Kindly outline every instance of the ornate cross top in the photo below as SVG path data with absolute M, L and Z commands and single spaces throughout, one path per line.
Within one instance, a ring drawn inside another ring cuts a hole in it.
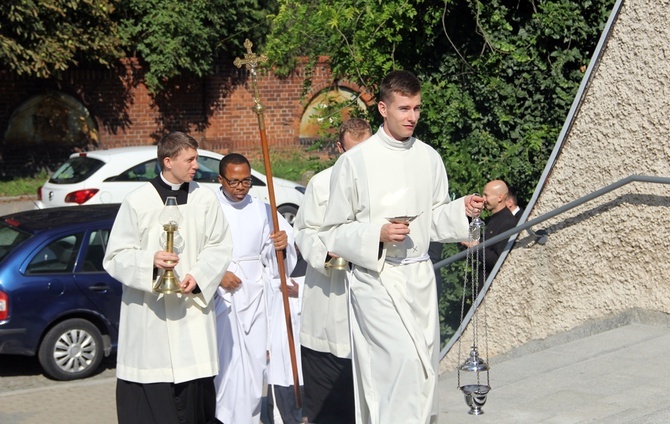
M 247 38 L 243 44 L 247 51 L 244 56 L 244 59 L 236 58 L 233 64 L 239 68 L 244 64 L 248 70 L 255 74 L 255 70 L 259 63 L 263 63 L 267 61 L 267 57 L 264 55 L 257 55 L 252 52 L 253 43 Z
M 234 65 L 240 69 L 243 65 L 250 71 L 251 75 L 254 94 L 254 100 L 255 106 L 252 108 L 258 116 L 259 122 L 259 126 L 264 130 L 264 125 L 262 118 L 265 108 L 261 102 L 259 94 L 256 69 L 260 63 L 263 63 L 267 61 L 267 57 L 264 55 L 258 55 L 252 52 L 253 43 L 247 38 L 243 44 L 247 51 L 244 56 L 244 59 L 236 58 L 234 61 Z

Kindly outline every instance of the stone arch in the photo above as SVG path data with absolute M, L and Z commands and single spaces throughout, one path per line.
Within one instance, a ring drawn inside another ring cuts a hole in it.
M 70 95 L 59 91 L 49 91 L 49 92 L 32 96 L 21 104 L 12 112 L 3 138 L 2 155 L 5 167 L 23 169 L 23 173 L 38 171 L 42 169 L 52 169 L 66 159 L 69 154 L 78 150 L 89 150 L 97 147 L 99 140 L 98 125 L 82 102 Z
M 298 133 L 300 144 L 304 146 L 310 145 L 319 138 L 320 122 L 328 118 L 332 124 L 348 119 L 351 113 L 353 107 L 357 107 L 363 110 L 372 103 L 371 96 L 361 91 L 359 87 L 346 82 L 337 82 L 333 84 L 325 84 L 319 87 L 315 87 L 308 93 L 307 100 L 302 103 L 302 110 L 300 114 Z M 345 103 L 346 102 L 351 102 L 357 106 L 349 106 L 342 107 L 334 105 Z

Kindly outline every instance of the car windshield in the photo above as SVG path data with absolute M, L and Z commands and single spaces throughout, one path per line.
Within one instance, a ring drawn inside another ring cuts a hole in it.
M 9 225 L 4 222 L 0 222 L 0 264 L 6 256 L 24 241 L 31 237 L 30 233 L 18 229 Z
M 93 174 L 104 165 L 104 162 L 93 158 L 82 156 L 71 158 L 60 167 L 52 176 L 49 181 L 55 184 L 71 184 L 78 183 L 85 180 Z

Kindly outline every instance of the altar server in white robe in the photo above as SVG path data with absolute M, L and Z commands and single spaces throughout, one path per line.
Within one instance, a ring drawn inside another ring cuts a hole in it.
M 300 335 L 303 376 L 305 380 L 305 395 L 303 405 L 303 413 L 311 423 L 334 424 L 354 422 L 355 403 L 348 314 L 346 271 L 326 268 L 326 261 L 332 258 L 317 233 L 323 221 L 330 192 L 331 167 L 315 175 L 309 182 L 294 224 L 296 242 L 307 264 L 303 294 L 303 322 Z M 340 153 L 348 151 L 372 135 L 370 124 L 362 118 L 351 118 L 340 126 L 337 148 Z
M 260 418 L 264 371 L 267 363 L 268 337 L 268 327 L 266 286 L 272 277 L 280 276 L 276 256 L 276 250 L 284 250 L 286 259 L 286 272 L 290 273 L 297 260 L 293 237 L 283 230 L 273 231 L 269 205 L 248 194 L 252 182 L 250 164 L 244 156 L 234 153 L 225 156 L 221 161 L 219 170 L 221 187 L 216 193 L 224 214 L 230 225 L 233 238 L 233 249 L 232 260 L 221 282 L 216 301 L 217 331 L 221 371 L 215 380 L 217 391 L 217 419 L 225 424 L 241 424 L 260 423 Z
M 198 166 L 197 142 L 191 137 L 179 132 L 171 132 L 161 139 L 157 147 L 157 155 L 163 171 L 156 178 L 129 194 L 121 205 L 111 232 L 103 264 L 107 272 L 123 284 L 117 359 L 117 413 L 119 422 L 126 424 L 213 422 L 215 411 L 214 377 L 218 372 L 215 319 L 213 299 L 232 254 L 232 240 L 228 225 L 213 191 L 192 181 Z M 169 254 L 160 240 L 165 231 L 160 218 L 167 196 L 175 196 L 182 219 L 178 228 L 179 248 Z M 158 294 L 153 291 L 154 279 L 170 268 L 176 272 L 183 293 Z
M 417 78 L 407 71 L 391 71 L 381 83 L 378 107 L 384 123 L 373 137 L 340 157 L 332 171 L 330 195 L 323 226 L 319 233 L 328 251 L 341 256 L 353 264 L 350 277 L 351 319 L 358 422 L 380 424 L 432 423 L 438 421 L 437 395 L 439 331 L 434 270 L 427 254 L 430 241 L 455 242 L 466 240 L 468 235 L 468 218 L 475 209 L 482 210 L 483 198 L 471 195 L 450 202 L 447 176 L 442 159 L 436 151 L 412 136 L 421 110 L 421 86 Z

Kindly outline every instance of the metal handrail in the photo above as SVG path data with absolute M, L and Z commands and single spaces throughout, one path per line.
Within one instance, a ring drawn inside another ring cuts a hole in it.
M 630 183 L 635 182 L 670 184 L 670 178 L 644 175 L 632 175 L 573 201 L 544 214 L 530 221 L 519 224 L 515 227 L 472 247 L 471 249 L 481 249 L 487 246 L 508 238 L 509 240 L 492 271 L 488 276 L 477 298 L 460 325 L 445 347 L 440 351 L 440 360 L 444 358 L 454 344 L 460 337 L 477 309 L 481 303 L 494 278 L 514 243 L 519 233 L 563 213 Z M 443 267 L 467 256 L 469 251 L 465 250 L 435 263 L 433 269 L 438 270 Z M 525 210 L 520 222 L 526 219 L 531 209 Z

